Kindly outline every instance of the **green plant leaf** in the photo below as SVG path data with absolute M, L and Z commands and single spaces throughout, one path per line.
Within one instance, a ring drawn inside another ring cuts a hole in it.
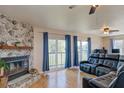
M 4 70 L 8 70 L 9 68 L 9 67 L 5 61 L 4 60 L 0 59 L 0 68 L 4 68 Z

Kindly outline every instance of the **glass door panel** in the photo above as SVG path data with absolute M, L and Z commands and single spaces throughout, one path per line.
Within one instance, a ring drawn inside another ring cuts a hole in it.
M 84 60 L 87 60 L 88 54 L 88 42 L 86 41 L 78 41 L 78 57 L 79 63 Z
M 58 56 L 57 60 L 58 58 L 58 65 L 56 66 L 60 67 L 64 67 L 65 61 L 65 40 L 58 40 L 58 51 L 57 52 Z
M 49 65 L 50 69 L 52 69 L 56 68 L 56 40 L 50 39 L 49 42 Z
M 88 54 L 88 42 L 87 41 L 83 41 L 82 44 L 82 60 L 87 60 Z
M 65 40 L 54 40 L 50 39 L 49 42 L 49 64 L 50 70 L 53 69 L 64 68 L 65 60 Z

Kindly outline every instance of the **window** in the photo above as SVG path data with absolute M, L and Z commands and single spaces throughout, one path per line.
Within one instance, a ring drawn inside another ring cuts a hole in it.
M 56 64 L 56 40 L 51 40 L 53 39 L 49 40 L 49 66 L 52 67 L 54 67 Z M 52 68 L 50 68 L 50 69 L 51 69 Z
M 78 41 L 78 56 L 79 62 L 83 60 L 87 60 L 88 56 L 88 42 L 86 41 Z
M 124 54 L 124 40 L 113 40 L 113 49 L 119 49 L 120 50 L 120 54 Z
M 58 65 L 57 66 L 59 67 L 64 66 L 65 62 L 65 40 L 58 40 L 58 53 L 57 51 L 58 59 Z
M 59 40 L 53 39 L 49 39 L 49 65 L 50 69 L 53 69 L 60 68 L 64 67 L 65 61 L 65 40 Z

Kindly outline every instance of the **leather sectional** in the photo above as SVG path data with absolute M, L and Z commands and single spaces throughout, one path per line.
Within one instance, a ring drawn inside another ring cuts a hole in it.
M 83 78 L 83 87 L 86 88 L 109 88 L 113 87 L 120 88 L 124 87 L 124 82 L 123 84 L 124 80 L 124 56 L 120 56 L 116 54 L 110 54 L 112 55 L 108 54 L 110 55 L 106 54 L 108 55 L 100 54 L 91 54 L 91 55 L 86 63 L 86 61 L 81 62 L 80 64 L 80 68 L 82 71 L 97 75 L 99 77 L 93 78 Z M 93 60 L 92 61 L 92 62 L 89 61 Z

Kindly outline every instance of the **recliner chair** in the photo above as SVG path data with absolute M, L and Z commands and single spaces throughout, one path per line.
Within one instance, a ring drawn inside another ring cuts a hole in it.
M 102 64 L 103 64 L 105 56 L 105 54 L 101 53 L 103 54 L 99 54 L 99 58 L 97 62 L 95 63 L 94 61 L 93 65 L 90 65 L 91 69 L 91 74 L 96 74 L 96 67 Z
M 83 72 L 91 73 L 91 65 L 94 65 L 94 63 L 97 63 L 99 59 L 99 54 L 93 53 L 93 55 L 92 53 L 88 59 L 88 61 L 84 61 L 80 62 L 80 70 L 85 71 Z

